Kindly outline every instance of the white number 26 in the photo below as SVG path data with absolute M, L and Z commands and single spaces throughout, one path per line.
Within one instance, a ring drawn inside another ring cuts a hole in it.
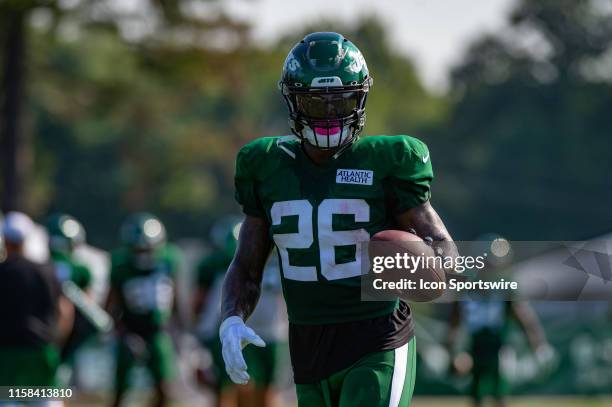
M 353 277 L 361 275 L 361 247 L 360 242 L 368 241 L 370 236 L 368 232 L 362 228 L 354 230 L 342 231 L 332 231 L 332 220 L 334 214 L 347 215 L 353 215 L 355 222 L 366 222 L 370 220 L 370 207 L 364 199 L 326 199 L 321 202 L 317 211 L 318 240 L 320 256 L 321 274 L 328 280 L 334 280 Z M 284 276 L 288 279 L 302 281 L 317 281 L 317 275 L 316 266 L 297 266 L 290 264 L 288 249 L 308 249 L 314 242 L 314 238 L 312 217 L 314 212 L 311 203 L 306 200 L 276 201 L 271 208 L 272 225 L 280 225 L 283 217 L 292 216 L 298 216 L 298 229 L 297 233 L 274 234 L 273 238 L 280 254 Z M 347 263 L 337 264 L 335 260 L 335 246 L 356 245 L 355 260 Z

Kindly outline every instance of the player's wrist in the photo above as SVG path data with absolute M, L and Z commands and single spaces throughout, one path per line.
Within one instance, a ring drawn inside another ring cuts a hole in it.
M 238 316 L 231 316 L 224 319 L 219 328 L 219 336 L 222 338 L 227 330 L 231 327 L 237 325 L 244 325 L 244 322 L 242 318 Z

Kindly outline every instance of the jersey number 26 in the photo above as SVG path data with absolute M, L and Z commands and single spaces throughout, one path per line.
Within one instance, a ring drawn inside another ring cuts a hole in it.
M 327 280 L 334 280 L 354 277 L 361 274 L 361 242 L 369 241 L 369 233 L 364 229 L 337 231 L 332 230 L 332 219 L 334 214 L 345 215 L 353 215 L 355 222 L 368 222 L 370 218 L 370 207 L 364 199 L 324 199 L 317 208 L 317 235 L 320 259 L 321 273 Z M 273 234 L 273 238 L 278 249 L 285 278 L 300 281 L 317 281 L 317 271 L 316 266 L 297 266 L 290 264 L 288 249 L 309 249 L 314 242 L 313 222 L 314 208 L 308 200 L 275 201 L 271 209 L 272 225 L 280 225 L 283 217 L 292 216 L 298 216 L 298 233 Z M 355 261 L 337 264 L 335 260 L 335 246 L 356 245 Z

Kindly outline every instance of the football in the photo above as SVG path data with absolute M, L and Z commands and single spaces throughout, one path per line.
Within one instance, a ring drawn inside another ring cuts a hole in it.
M 439 297 L 444 293 L 445 283 L 445 274 L 443 268 L 434 261 L 435 257 L 434 250 L 415 234 L 406 231 L 396 230 L 384 230 L 372 236 L 369 247 L 369 255 L 373 264 L 378 259 L 385 258 L 384 273 L 378 274 L 386 281 L 413 281 L 413 289 L 405 288 L 397 289 L 398 296 L 403 300 L 411 302 L 429 302 Z

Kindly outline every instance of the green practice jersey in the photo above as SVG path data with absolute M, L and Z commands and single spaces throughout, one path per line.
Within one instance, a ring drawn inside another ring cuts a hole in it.
M 401 136 L 372 136 L 359 139 L 336 158 L 321 166 L 317 166 L 304 154 L 299 140 L 293 136 L 260 138 L 244 146 L 237 155 L 235 182 L 237 200 L 247 215 L 266 218 L 270 225 L 269 233 L 278 248 L 282 272 L 283 289 L 291 322 L 297 324 L 319 324 L 338 323 L 371 318 L 393 312 L 398 301 L 364 302 L 360 301 L 360 277 L 362 273 L 360 242 L 367 242 L 376 232 L 395 228 L 395 216 L 430 199 L 430 183 L 433 177 L 427 146 L 416 138 Z
M 122 321 L 129 331 L 144 334 L 152 334 L 162 329 L 171 316 L 174 301 L 175 287 L 174 279 L 178 269 L 180 257 L 178 249 L 170 245 L 167 245 L 156 251 L 154 265 L 148 269 L 141 269 L 134 266 L 130 252 L 126 249 L 119 249 L 112 254 L 111 287 L 118 293 L 122 316 Z
M 73 257 L 57 251 L 51 251 L 51 260 L 55 268 L 57 277 L 60 282 L 71 281 L 80 288 L 84 290 L 89 288 L 92 282 L 92 274 L 88 267 L 74 259 Z

